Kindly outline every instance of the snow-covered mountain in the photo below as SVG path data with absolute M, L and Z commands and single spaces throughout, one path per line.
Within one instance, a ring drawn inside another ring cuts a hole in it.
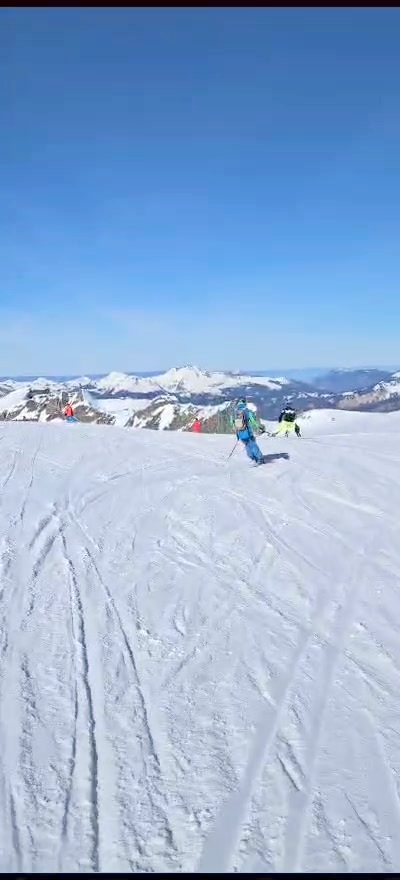
M 205 408 L 216 407 L 245 394 L 257 404 L 260 416 L 277 418 L 285 399 L 296 400 L 301 394 L 303 407 L 308 396 L 313 406 L 318 393 L 303 383 L 296 382 L 285 377 L 273 378 L 262 376 L 249 376 L 227 372 L 208 372 L 195 367 L 188 366 L 173 369 L 159 375 L 145 378 L 113 373 L 97 382 L 91 391 L 92 399 L 100 398 L 98 406 L 102 406 L 101 399 L 125 399 L 128 408 L 130 398 L 136 401 L 146 397 L 149 401 L 147 410 L 144 414 L 142 405 L 140 420 L 130 419 L 130 424 L 154 427 L 158 419 L 153 419 L 153 414 L 159 405 L 160 397 L 170 413 L 174 405 L 174 416 L 166 417 L 165 424 L 180 425 L 188 419 L 188 403 L 192 408 L 190 415 L 194 413 L 194 407 L 200 412 Z
M 232 373 L 212 373 L 189 366 L 170 370 L 163 374 L 147 378 L 120 373 L 112 373 L 98 380 L 84 377 L 62 383 L 44 379 L 39 379 L 29 383 L 7 381 L 3 386 L 3 398 L 0 397 L 0 418 L 12 419 L 33 420 L 54 418 L 60 414 L 60 401 L 70 398 L 73 404 L 78 402 L 86 406 L 86 420 L 101 421 L 121 425 L 167 429 L 188 429 L 196 416 L 202 417 L 204 430 L 214 430 L 216 426 L 223 427 L 223 420 L 216 414 L 234 398 L 245 393 L 256 401 L 261 415 L 266 414 L 277 415 L 285 397 L 300 391 L 307 396 L 307 387 L 283 377 L 279 378 L 244 376 Z M 16 397 L 9 397 L 10 392 L 15 392 Z
M 0 871 L 21 876 L 38 873 L 199 874 L 400 873 L 399 818 L 400 632 L 398 511 L 400 507 L 399 415 L 320 411 L 310 414 L 304 441 L 260 438 L 267 464 L 253 469 L 240 446 L 231 458 L 232 438 L 168 432 L 131 431 L 84 425 L 5 423 L 1 426 L 0 504 L 0 705 Z
M 233 433 L 230 419 L 231 405 L 229 401 L 221 404 L 206 406 L 195 406 L 189 403 L 183 404 L 174 399 L 161 397 L 150 402 L 148 406 L 142 408 L 131 416 L 127 423 L 127 427 L 148 428 L 159 430 L 175 430 L 186 431 L 190 429 L 195 419 L 200 418 L 202 425 L 202 432 L 207 433 Z
M 90 388 L 94 387 L 94 380 L 86 376 L 84 376 L 79 378 L 65 381 L 66 388 L 79 389 L 77 388 L 83 389 Z
M 338 407 L 344 409 L 349 409 L 386 412 L 400 410 L 400 372 L 396 372 L 387 380 L 378 383 L 371 388 L 364 391 L 349 393 L 343 396 L 342 400 L 338 402 Z
M 312 380 L 312 384 L 321 391 L 342 394 L 349 392 L 355 392 L 370 388 L 376 384 L 390 379 L 392 375 L 389 370 L 371 369 L 357 369 L 350 368 L 346 369 L 336 369 L 319 376 Z
M 62 420 L 64 407 L 69 401 L 73 405 L 77 418 L 82 422 L 97 422 L 101 424 L 114 424 L 115 418 L 88 403 L 81 391 L 68 391 L 65 385 L 57 385 L 56 383 L 46 384 L 46 381 L 39 380 L 28 385 L 20 384 L 12 390 L 0 397 L 0 420 L 6 421 L 10 420 L 17 421 L 43 421 Z
M 189 430 L 197 416 L 201 418 L 203 431 L 210 432 L 224 433 L 231 430 L 227 414 L 230 405 L 229 401 L 212 406 L 195 406 L 189 403 L 181 404 L 174 395 L 162 396 L 153 399 L 143 398 L 107 398 L 97 397 L 92 390 L 81 389 L 67 390 L 65 385 L 54 385 L 50 387 L 45 385 L 34 388 L 30 385 L 21 385 L 0 397 L 0 421 L 52 421 L 63 420 L 63 411 L 67 402 L 71 403 L 79 421 L 130 427 L 145 428 L 160 430 Z
M 193 406 L 216 405 L 222 400 L 231 400 L 243 394 L 256 402 L 261 415 L 266 418 L 275 418 L 286 400 L 301 409 L 326 407 L 357 408 L 359 400 L 361 409 L 370 404 L 373 409 L 378 400 L 381 408 L 385 409 L 397 408 L 395 388 L 398 380 L 395 375 L 384 371 L 368 370 L 356 371 L 352 370 L 332 371 L 329 379 L 322 377 L 314 386 L 285 377 L 273 378 L 261 376 L 249 376 L 226 372 L 208 372 L 195 367 L 173 368 L 162 375 L 145 378 L 113 373 L 94 384 L 94 393 L 120 398 L 121 396 L 154 399 L 164 396 L 173 395 L 177 402 L 184 404 L 191 402 Z
M 35 420 L 48 420 L 60 417 L 62 406 L 70 399 L 74 406 L 78 406 L 77 415 L 87 421 L 97 421 L 122 426 L 147 427 L 163 430 L 188 430 L 196 416 L 202 419 L 204 431 L 230 431 L 226 417 L 222 413 L 235 398 L 244 395 L 256 405 L 260 418 L 275 420 L 287 400 L 301 412 L 321 408 L 388 411 L 400 409 L 400 373 L 388 374 L 383 381 L 365 389 L 337 393 L 321 390 L 285 377 L 275 378 L 242 375 L 234 373 L 211 373 L 195 367 L 181 367 L 153 377 L 139 377 L 121 373 L 112 373 L 100 379 L 83 377 L 62 382 L 39 378 L 28 383 L 14 380 L 4 380 L 0 386 L 0 419 Z
M 133 395 L 145 395 L 158 394 L 163 390 L 156 379 L 144 377 L 138 377 L 123 373 L 113 372 L 94 383 L 94 388 L 101 393 L 107 393 L 108 396 Z
M 149 395 L 164 392 L 178 393 L 182 395 L 221 395 L 229 389 L 239 389 L 243 387 L 258 386 L 272 390 L 280 391 L 284 387 L 290 385 L 290 380 L 285 377 L 275 378 L 247 376 L 226 372 L 210 372 L 202 370 L 195 366 L 186 366 L 178 368 L 174 367 L 161 375 L 149 377 L 137 377 L 122 373 L 111 373 L 96 383 L 96 388 L 102 392 L 107 392 L 108 395 L 137 394 Z
M 254 385 L 273 390 L 279 390 L 291 382 L 285 377 L 273 379 L 266 377 L 247 376 L 233 373 L 211 372 L 203 371 L 196 367 L 187 366 L 182 368 L 173 368 L 166 373 L 158 377 L 159 384 L 163 389 L 188 394 L 205 394 L 222 393 L 228 389 L 239 388 L 245 386 Z

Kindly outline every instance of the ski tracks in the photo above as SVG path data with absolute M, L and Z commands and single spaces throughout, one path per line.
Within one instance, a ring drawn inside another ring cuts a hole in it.
M 375 865 L 388 869 L 399 866 L 400 851 L 396 839 L 399 811 L 392 742 L 382 738 L 370 710 L 365 713 L 360 694 L 379 685 L 377 716 L 388 719 L 396 692 L 396 667 L 390 650 L 396 627 L 381 646 L 381 623 L 367 633 L 379 654 L 376 681 L 370 682 L 365 632 L 355 626 L 363 607 L 372 615 L 377 593 L 367 562 L 370 547 L 387 555 L 372 571 L 391 580 L 395 596 L 395 558 L 389 539 L 381 541 L 382 522 L 394 528 L 357 486 L 344 489 L 338 480 L 326 494 L 329 466 L 300 478 L 284 467 L 276 480 L 259 471 L 252 501 L 243 488 L 241 472 L 226 475 L 207 463 L 201 482 L 186 462 L 174 470 L 168 455 L 152 475 L 149 461 L 129 471 L 125 461 L 114 463 L 112 474 L 98 474 L 105 462 L 100 453 L 82 490 L 82 469 L 66 490 L 59 467 L 48 508 L 41 506 L 39 520 L 30 518 L 38 508 L 36 463 L 48 460 L 38 449 L 28 460 L 27 481 L 0 546 L 0 685 L 3 713 L 0 729 L 0 868 L 15 871 L 177 871 L 197 865 L 197 871 L 295 871 L 325 867 L 352 868 L 352 836 L 356 827 Z M 344 749 L 346 728 L 353 720 L 355 731 L 349 738 L 354 763 L 367 775 L 369 755 L 373 755 L 389 797 L 376 798 L 373 811 L 342 778 L 349 828 L 335 825 L 324 788 L 328 752 L 335 755 L 327 730 L 337 731 L 336 712 L 340 717 L 340 747 Z M 16 453 L 7 463 L 3 485 L 7 497 L 22 457 Z M 309 844 L 317 827 L 321 858 L 313 861 Z M 331 544 L 331 571 L 324 570 L 323 558 Z M 122 524 L 115 511 L 126 510 Z
M 139 659 L 140 651 L 137 639 L 137 622 L 132 619 L 128 631 L 106 579 L 101 571 L 97 545 L 78 518 L 72 513 L 73 522 L 83 537 L 83 559 L 88 595 L 92 595 L 92 609 L 102 596 L 104 611 L 104 621 L 97 612 L 97 629 L 104 632 L 99 662 L 103 677 L 104 722 L 115 774 L 115 788 L 113 794 L 115 817 L 119 829 L 120 843 L 129 870 L 140 870 L 151 865 L 159 853 L 160 859 L 160 871 L 167 861 L 171 870 L 178 867 L 177 855 L 178 851 L 173 824 L 173 815 L 168 802 L 168 777 L 170 773 L 158 715 L 146 691 L 146 686 L 142 678 Z M 121 863 L 121 852 L 115 853 L 116 863 Z M 132 790 L 137 791 L 137 798 L 132 798 Z
M 73 837 L 76 842 L 77 822 L 79 816 L 79 835 L 82 841 L 84 851 L 88 852 L 86 866 L 81 854 L 79 861 L 80 870 L 91 870 L 98 873 L 101 869 L 99 842 L 99 764 L 98 741 L 96 733 L 96 718 L 91 680 L 89 654 L 85 617 L 80 586 L 74 563 L 68 550 L 65 528 L 61 525 L 59 531 L 64 561 L 67 569 L 72 632 L 74 648 L 75 683 L 74 688 L 74 730 L 72 738 L 71 763 L 71 775 L 63 820 L 64 838 L 68 842 L 69 825 L 73 822 L 71 806 L 74 800 L 75 790 L 79 793 L 79 810 L 75 816 Z M 63 864 L 65 859 L 61 857 Z
M 246 766 L 239 785 L 228 798 L 205 840 L 197 872 L 251 871 L 281 870 L 290 872 L 304 870 L 304 854 L 315 798 L 315 777 L 326 714 L 334 687 L 339 684 L 338 667 L 344 665 L 346 643 L 355 622 L 358 596 L 370 587 L 367 577 L 368 531 L 371 543 L 379 532 L 375 524 L 366 531 L 364 522 L 359 524 L 360 545 L 349 553 L 347 565 L 332 595 L 321 587 L 307 631 L 300 627 L 300 636 L 286 672 L 281 675 L 276 693 L 264 708 L 255 730 Z M 310 567 L 309 559 L 273 530 L 268 519 L 270 529 L 269 540 Z M 361 515 L 379 512 L 361 503 L 356 508 Z M 272 809 L 269 805 L 268 790 L 278 785 Z M 332 542 L 337 537 L 334 527 L 329 530 Z M 281 799 L 281 812 L 276 816 L 277 800 Z M 260 505 L 261 512 L 267 512 L 267 505 Z
M 271 854 L 272 862 L 267 869 L 290 871 L 298 870 L 307 826 L 307 815 L 313 790 L 313 774 L 325 707 L 329 698 L 335 668 L 346 631 L 351 627 L 356 596 L 354 586 L 357 580 L 358 565 L 346 585 L 346 598 L 343 607 L 339 604 L 328 639 L 317 632 L 329 602 L 323 594 L 317 599 L 314 615 L 308 628 L 300 632 L 300 637 L 290 660 L 289 666 L 279 679 L 276 695 L 269 699 L 257 724 L 245 771 L 238 789 L 231 794 L 205 841 L 200 861 L 197 869 L 198 873 L 226 872 L 232 870 L 250 870 L 247 864 L 254 856 L 254 844 L 248 836 L 247 845 L 240 847 L 249 813 L 261 810 L 261 805 L 255 806 L 260 795 L 257 789 L 261 784 L 265 771 L 275 765 L 281 768 L 285 778 L 287 791 L 284 821 L 280 833 L 285 835 L 285 842 L 281 842 L 280 852 Z M 261 851 L 272 852 L 267 832 Z M 295 758 L 298 752 L 302 758 Z M 264 860 L 263 869 L 267 868 Z
M 92 692 L 84 608 L 73 561 L 68 551 L 65 533 L 68 526 L 68 512 L 56 502 L 41 519 L 27 540 L 24 513 L 33 481 L 34 457 L 27 491 L 20 515 L 14 524 L 14 544 L 27 543 L 27 555 L 19 559 L 17 552 L 3 557 L 9 585 L 3 623 L 5 632 L 12 634 L 12 640 L 4 645 L 1 682 L 3 715 L 9 721 L 1 726 L 1 740 L 4 820 L 2 826 L 9 829 L 9 843 L 2 849 L 13 861 L 4 864 L 19 870 L 100 870 L 98 799 L 98 760 Z
M 61 827 L 59 837 L 58 870 L 88 871 L 99 872 L 106 866 L 116 867 L 116 855 L 109 841 L 108 829 L 112 829 L 113 817 L 105 818 L 110 795 L 107 781 L 111 774 L 112 757 L 107 747 L 103 721 L 103 700 L 101 690 L 101 671 L 96 647 L 97 633 L 93 633 L 87 607 L 87 587 L 85 575 L 79 559 L 82 541 L 75 539 L 73 517 L 61 495 L 61 501 L 53 504 L 52 509 L 40 521 L 28 545 L 32 555 L 32 576 L 27 586 L 28 601 L 22 630 L 34 625 L 35 608 L 49 575 L 48 564 L 56 575 L 56 588 L 63 597 L 62 616 L 70 647 L 62 653 L 64 661 L 69 657 L 68 688 L 70 726 L 63 758 L 59 755 L 57 763 L 61 770 L 63 796 L 59 806 L 59 822 Z

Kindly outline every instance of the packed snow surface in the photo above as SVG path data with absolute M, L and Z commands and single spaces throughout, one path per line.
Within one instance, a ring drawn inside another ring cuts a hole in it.
M 228 461 L 232 437 L 129 430 L 91 425 L 3 423 L 0 427 L 0 659 L 0 869 L 4 872 L 224 872 L 229 871 L 392 872 L 400 871 L 400 443 L 400 415 L 319 414 L 302 422 L 303 438 L 260 439 L 268 463 L 253 468 L 240 445 Z

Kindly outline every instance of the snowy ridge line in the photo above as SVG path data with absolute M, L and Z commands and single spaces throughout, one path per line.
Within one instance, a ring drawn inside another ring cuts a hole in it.
M 400 408 L 400 385 L 397 374 L 384 373 L 386 380 L 360 388 L 358 371 L 354 376 L 356 390 L 340 391 L 334 382 L 331 391 L 324 391 L 319 382 L 310 384 L 283 377 L 250 376 L 224 372 L 208 372 L 195 367 L 176 368 L 154 377 L 139 377 L 115 372 L 96 380 L 48 381 L 44 380 L 11 382 L 2 386 L 1 413 L 5 420 L 48 422 L 63 422 L 62 410 L 68 398 L 77 409 L 78 421 L 97 423 L 158 430 L 189 430 L 196 414 L 211 431 L 226 430 L 226 419 L 219 417 L 232 400 L 242 394 L 253 395 L 266 414 L 276 419 L 278 404 L 288 400 L 298 409 L 303 411 L 301 418 L 308 420 L 311 413 L 321 412 L 321 404 L 337 413 L 395 410 Z

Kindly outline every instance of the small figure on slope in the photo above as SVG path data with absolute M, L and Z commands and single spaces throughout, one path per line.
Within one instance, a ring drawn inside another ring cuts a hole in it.
M 76 422 L 77 420 L 74 414 L 74 411 L 71 404 L 67 404 L 64 411 L 64 415 L 66 419 L 67 422 Z
M 271 436 L 276 436 L 279 434 L 285 433 L 285 436 L 288 437 L 289 433 L 294 430 L 297 437 L 301 437 L 300 428 L 296 421 L 296 411 L 288 403 L 280 414 L 279 419 L 280 426 L 276 432 Z
M 245 397 L 237 403 L 235 410 L 233 424 L 237 437 L 244 445 L 249 458 L 259 464 L 263 463 L 263 455 L 255 439 L 255 430 L 261 433 L 265 433 L 265 428 L 257 419 L 254 413 L 247 405 Z
M 196 418 L 191 428 L 191 431 L 196 433 L 200 433 L 201 431 L 201 421 L 197 418 Z

